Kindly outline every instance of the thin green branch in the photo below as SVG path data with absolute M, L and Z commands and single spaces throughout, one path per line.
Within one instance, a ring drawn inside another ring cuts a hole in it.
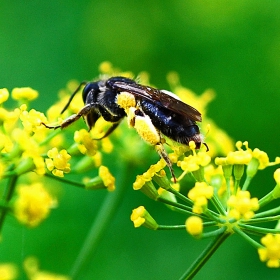
M 247 224 L 250 223 L 250 224 L 257 223 L 265 222 L 278 221 L 280 219 L 280 215 L 276 215 L 276 216 L 265 217 L 261 218 L 254 218 L 254 217 L 249 220 L 241 220 L 241 222 L 243 222 Z
M 263 247 L 260 244 L 253 239 L 240 229 L 239 228 L 235 226 L 236 227 L 233 227 L 234 232 L 235 232 L 241 236 L 253 246 L 253 247 L 258 248 Z
M 11 199 L 16 187 L 16 183 L 18 179 L 18 176 L 14 175 L 15 176 L 12 176 L 8 182 L 8 183 L 5 189 L 3 194 L 2 199 L 5 202 L 3 203 L 8 203 L 10 200 Z M 0 232 L 1 232 L 7 212 L 8 212 L 9 208 L 2 208 L 2 210 L 0 213 Z
M 85 188 L 85 185 L 82 183 L 77 182 L 73 181 L 60 177 L 55 176 L 49 173 L 45 173 L 44 176 L 52 179 L 63 183 L 66 184 L 72 185 L 80 188 Z
M 210 243 L 195 261 L 181 277 L 180 280 L 188 280 L 193 279 L 193 278 L 210 258 L 221 245 L 230 234 L 230 233 L 225 231 L 225 228 L 224 231 L 213 240 Z
M 184 225 L 158 225 L 157 231 L 158 230 L 171 230 L 182 229 L 186 229 L 186 226 Z
M 225 215 L 226 215 L 226 212 L 222 204 L 221 203 L 221 202 L 217 197 L 215 194 L 214 195 L 210 200 L 211 202 L 220 214 Z
M 258 227 L 249 225 L 241 224 L 239 225 L 241 229 L 248 229 L 246 230 L 254 231 L 260 233 L 265 234 L 269 233 L 278 234 L 280 233 L 280 229 L 273 229 Z
M 253 219 L 257 218 L 266 217 L 273 215 L 274 216 L 278 214 L 279 212 L 280 214 L 280 206 L 277 207 L 266 211 L 265 211 L 258 213 L 254 215 Z

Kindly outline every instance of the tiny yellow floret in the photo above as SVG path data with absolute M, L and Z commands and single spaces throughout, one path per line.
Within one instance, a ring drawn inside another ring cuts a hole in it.
M 264 248 L 259 248 L 258 250 L 259 256 L 261 261 L 266 262 L 267 266 L 273 268 L 279 268 L 280 266 L 280 234 L 276 234 L 274 235 L 270 233 L 269 233 L 261 239 L 262 244 L 266 247 Z
M 185 223 L 186 227 L 186 229 L 190 235 L 196 236 L 200 235 L 203 231 L 203 222 L 201 218 L 197 216 L 192 216 L 188 218 Z
M 259 161 L 259 165 L 258 169 L 261 170 L 265 168 L 269 165 L 269 158 L 267 154 L 263 151 L 262 151 L 257 148 L 255 148 L 252 153 L 253 157 L 257 159 Z
M 97 145 L 96 143 L 92 138 L 90 134 L 87 130 L 83 129 L 80 130 L 75 132 L 74 137 L 74 141 L 78 144 L 78 148 L 79 150 L 82 154 L 86 154 L 90 156 L 94 156 L 96 153 L 97 149 Z
M 277 184 L 280 185 L 280 168 L 276 169 L 276 171 L 274 173 L 274 178 Z
M 109 169 L 108 168 L 104 166 L 100 166 L 99 169 L 99 176 L 102 180 L 104 184 L 110 192 L 115 190 L 115 179 L 109 171 Z
M 0 265 L 0 280 L 13 280 L 18 279 L 18 271 L 17 267 L 13 264 L 9 263 L 3 263 L 1 264 Z
M 60 177 L 64 177 L 64 173 L 69 173 L 70 171 L 70 163 L 67 162 L 71 159 L 71 156 L 69 155 L 65 149 L 64 149 L 59 152 L 57 148 L 52 148 L 54 149 L 49 150 L 47 154 L 49 158 L 45 160 L 48 170 L 52 171 L 53 175 Z
M 230 164 L 247 164 L 251 161 L 252 157 L 251 153 L 247 151 L 240 150 L 238 151 L 228 153 L 227 158 L 227 163 Z
M 18 186 L 17 193 L 18 191 L 18 196 L 15 200 L 13 210 L 14 208 L 14 214 L 17 219 L 22 223 L 28 226 L 32 227 L 36 226 L 49 215 L 50 209 L 55 207 L 57 203 L 55 199 L 48 193 L 41 183 L 36 183 L 29 185 L 22 185 Z
M 4 103 L 9 97 L 9 93 L 7 89 L 6 88 L 2 88 L 1 90 L 0 88 L 0 104 Z
M 193 210 L 193 212 L 199 214 L 203 213 L 203 210 L 206 206 L 207 208 L 208 200 L 212 198 L 214 194 L 214 190 L 212 186 L 208 185 L 204 182 L 196 182 L 194 187 L 189 191 L 188 196 L 194 203 Z
M 158 224 L 156 222 L 145 208 L 144 206 L 140 206 L 132 211 L 132 213 L 130 217 L 131 221 L 134 223 L 134 227 L 139 227 L 143 225 L 144 226 L 150 229 L 156 230 L 158 228 Z
M 15 88 L 13 89 L 11 95 L 12 93 L 12 98 L 15 100 L 28 100 L 30 101 L 36 99 L 38 96 L 38 91 L 35 90 L 29 87 L 24 87 L 20 88 Z
M 239 190 L 236 195 L 231 195 L 227 203 L 227 205 L 230 207 L 229 216 L 238 220 L 242 218 L 246 220 L 251 219 L 254 215 L 254 211 L 257 211 L 259 208 L 258 198 L 252 198 L 250 197 L 250 193 L 247 191 L 243 191 Z

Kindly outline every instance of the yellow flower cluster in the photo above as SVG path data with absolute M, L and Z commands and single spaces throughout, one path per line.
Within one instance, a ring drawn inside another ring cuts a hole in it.
M 104 166 L 100 166 L 99 169 L 99 175 L 103 182 L 105 186 L 106 186 L 109 191 L 114 191 L 115 189 L 115 179 L 109 171 L 109 169 L 108 168 Z
M 235 195 L 231 195 L 228 201 L 227 200 L 227 205 L 230 207 L 229 216 L 238 220 L 243 218 L 243 219 L 247 220 L 251 219 L 254 215 L 254 211 L 257 211 L 259 208 L 258 200 L 257 198 L 253 198 L 249 197 L 251 196 L 249 192 L 248 191 L 244 191 L 238 190 L 237 194 Z
M 70 171 L 70 163 L 67 161 L 69 161 L 71 157 L 67 152 L 65 149 L 64 149 L 59 152 L 57 148 L 52 148 L 54 149 L 49 150 L 47 155 L 48 155 L 49 158 L 46 159 L 46 165 L 49 171 L 50 170 L 56 176 L 60 177 L 64 177 L 64 173 L 69 173 Z
M 189 191 L 188 196 L 194 203 L 193 210 L 194 213 L 199 214 L 203 213 L 207 206 L 208 202 L 208 200 L 212 198 L 214 194 L 214 190 L 212 186 L 209 185 L 205 182 L 196 182 L 194 187 Z
M 261 239 L 262 244 L 266 247 L 262 248 L 259 248 L 258 251 L 261 261 L 266 262 L 268 267 L 280 268 L 280 234 L 278 234 L 274 235 L 270 233 L 265 236 Z
M 162 159 L 161 159 L 155 164 L 150 166 L 150 168 L 142 175 L 137 175 L 136 180 L 133 185 L 133 189 L 136 190 L 137 190 L 141 189 L 144 184 L 149 181 L 151 181 L 155 174 L 161 172 L 166 165 L 166 162 Z M 165 175 L 165 173 L 164 173 L 160 175 Z
M 183 161 L 178 161 L 177 165 L 184 171 L 188 172 L 192 172 L 198 170 L 202 166 L 206 166 L 210 163 L 211 159 L 211 157 L 205 152 L 201 151 L 194 155 L 190 155 L 186 157 L 184 157 Z
M 82 154 L 86 154 L 90 156 L 94 156 L 96 154 L 97 150 L 97 146 L 96 141 L 93 140 L 89 132 L 84 129 L 82 129 L 80 130 L 75 132 L 74 137 L 74 141 L 78 144 L 78 148 Z
M 35 90 L 31 88 L 27 87 L 23 88 L 14 88 L 12 91 L 12 98 L 15 100 L 26 100 L 30 101 L 36 99 L 38 96 L 38 92 Z
M 186 229 L 190 235 L 196 236 L 200 235 L 203 231 L 203 222 L 201 218 L 197 216 L 190 216 L 186 221 L 185 226 L 186 224 Z
M 36 226 L 49 215 L 50 209 L 56 206 L 56 201 L 46 190 L 41 183 L 35 183 L 30 185 L 19 185 L 17 189 L 18 196 L 15 200 L 13 210 L 14 208 L 14 214 L 17 219 L 22 223 L 28 226 L 32 227 Z
M 14 265 L 10 263 L 4 263 L 0 264 L 0 280 L 13 280 L 17 279 L 18 275 L 18 270 L 15 265 Z M 0 98 L 1 100 L 1 96 Z
M 46 271 L 44 271 L 40 270 L 38 260 L 34 257 L 27 257 L 24 261 L 24 269 L 28 277 L 28 279 L 37 280 L 70 280 L 70 278 L 64 275 L 57 274 Z
M 155 220 L 154 220 L 146 209 L 142 206 L 140 206 L 132 211 L 131 217 L 130 217 L 132 222 L 133 222 L 135 227 L 145 226 L 146 227 L 154 230 L 157 229 L 158 225 Z
M 264 152 L 257 148 L 253 150 L 250 149 L 247 141 L 243 142 L 239 141 L 235 144 L 238 150 L 234 152 L 229 152 L 227 156 L 221 158 L 217 157 L 214 162 L 218 165 L 239 165 L 237 164 L 243 165 L 247 165 L 251 162 L 252 158 L 257 160 L 257 167 L 260 171 L 268 166 L 269 166 L 280 163 L 280 159 L 277 157 L 274 162 L 269 162 L 268 154 Z M 245 150 L 242 150 L 242 146 L 245 146 Z

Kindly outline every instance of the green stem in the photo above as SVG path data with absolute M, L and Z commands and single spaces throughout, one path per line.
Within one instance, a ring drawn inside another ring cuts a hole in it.
M 169 200 L 166 199 L 162 197 L 158 197 L 157 201 L 163 202 L 164 203 L 168 205 L 175 206 L 173 207 L 178 208 L 185 211 L 188 214 L 193 214 L 192 209 L 192 207 L 187 206 L 183 204 Z
M 250 237 L 240 229 L 237 227 L 233 227 L 234 232 L 235 232 L 241 236 L 247 241 L 254 247 L 256 248 L 260 248 L 261 246 L 260 244 Z
M 181 277 L 180 280 L 189 280 L 193 278 L 210 258 L 225 240 L 230 234 L 229 232 L 223 231 L 223 233 L 219 235 L 213 240 L 210 243 L 195 261 Z
M 276 198 L 273 197 L 273 191 L 270 192 L 263 197 L 259 200 L 259 204 L 260 208 L 272 201 L 272 200 Z
M 280 211 L 280 206 L 277 207 L 266 211 L 264 211 L 260 213 L 255 214 L 253 218 L 253 219 L 258 218 L 265 217 L 273 215 L 273 216 L 278 214 Z
M 251 230 L 249 231 L 254 232 L 265 234 L 269 233 L 278 234 L 280 233 L 280 229 L 273 229 L 258 227 L 253 226 L 249 225 L 241 224 L 239 225 L 241 229 Z
M 158 230 L 171 230 L 182 229 L 186 229 L 186 226 L 184 225 L 158 225 L 157 231 Z
M 14 191 L 16 187 L 16 183 L 18 178 L 16 175 L 11 177 L 5 190 L 3 195 L 2 200 L 7 203 L 9 202 L 13 195 Z M 10 208 L 2 208 L 2 210 L 0 213 L 0 232 L 1 232 L 4 222 L 6 215 L 9 209 Z
M 222 204 L 221 205 L 221 201 L 217 198 L 218 197 L 214 194 L 212 198 L 210 200 L 211 202 L 218 211 L 220 214 L 225 215 L 226 215 L 226 212 Z
M 246 177 L 246 179 L 243 185 L 242 190 L 242 191 L 246 191 L 250 184 L 252 179 L 252 177 Z
M 226 177 L 228 178 L 224 178 L 226 179 L 226 183 L 227 195 L 227 201 L 228 201 L 231 195 L 230 180 L 230 178 Z M 227 205 L 226 207 L 226 212 L 227 210 Z
M 192 206 L 193 204 L 192 200 L 191 200 L 184 195 L 177 191 L 171 187 L 167 190 L 172 193 L 177 197 L 188 204 Z
M 72 181 L 61 177 L 58 177 L 48 173 L 45 173 L 44 176 L 57 181 L 61 182 L 66 184 L 73 185 L 80 188 L 86 188 L 85 185 L 85 184 L 77 182 Z
M 251 224 L 256 223 L 267 222 L 276 221 L 280 220 L 280 215 L 276 215 L 276 216 L 267 217 L 259 218 L 255 218 L 253 217 L 252 219 L 245 221 L 247 220 L 242 220 L 240 221 L 248 224 L 250 223 Z
M 126 183 L 125 178 L 127 169 L 123 162 L 123 164 L 119 170 L 122 170 L 122 174 L 120 174 L 120 179 L 118 183 L 118 186 L 114 192 L 108 194 L 99 211 L 97 215 L 95 220 L 92 225 L 77 257 L 74 263 L 70 272 L 71 279 L 80 279 L 79 274 L 82 269 L 92 255 L 95 251 L 101 238 L 103 237 L 104 233 L 110 224 L 114 216 L 123 197 L 124 192 L 129 184 Z
M 171 230 L 182 229 L 186 230 L 186 225 L 158 225 L 157 231 L 158 230 Z M 218 224 L 214 221 L 210 221 L 212 222 L 204 222 L 203 224 L 204 229 L 206 227 L 215 226 Z M 221 232 L 220 230 L 219 232 Z
M 223 234 L 226 229 L 226 227 L 222 227 L 220 228 L 209 232 L 203 233 L 200 237 L 200 238 L 204 238 L 215 237 L 221 234 Z

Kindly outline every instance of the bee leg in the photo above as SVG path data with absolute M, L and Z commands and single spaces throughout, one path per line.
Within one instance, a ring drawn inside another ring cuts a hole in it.
M 156 151 L 157 151 L 161 158 L 163 158 L 167 165 L 170 171 L 174 181 L 174 183 L 176 183 L 176 179 L 173 168 L 172 167 L 172 162 L 171 162 L 169 157 L 162 143 L 158 143 L 160 144 L 156 144 L 155 147 Z
M 129 125 L 134 127 L 143 140 L 154 146 L 161 158 L 163 158 L 167 165 L 175 182 L 176 182 L 176 178 L 172 167 L 172 164 L 165 149 L 163 145 L 163 140 L 161 136 L 160 137 L 160 132 L 156 129 L 151 120 L 150 117 L 143 112 L 139 109 L 138 109 L 131 107 L 127 113 L 128 117 Z
M 59 128 L 63 129 L 68 126 L 75 122 L 76 121 L 80 118 L 87 115 L 91 110 L 92 109 L 92 105 L 90 104 L 88 104 L 82 108 L 78 113 L 73 115 L 69 117 L 65 120 L 59 125 L 55 126 L 50 126 L 42 122 L 42 124 L 46 127 L 51 129 L 55 129 Z

